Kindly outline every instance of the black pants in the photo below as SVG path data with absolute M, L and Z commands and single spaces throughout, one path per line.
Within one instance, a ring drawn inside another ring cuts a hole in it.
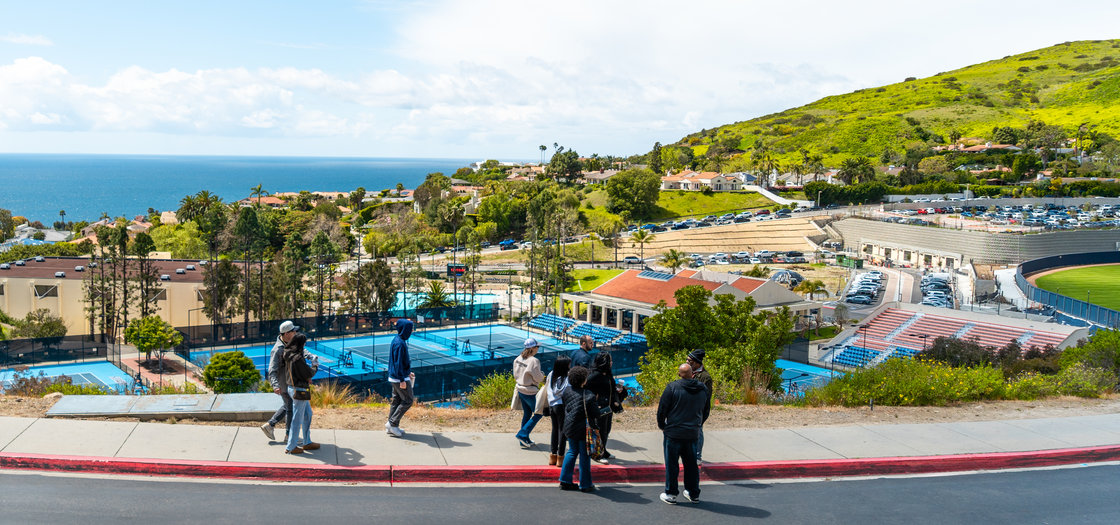
M 550 453 L 563 456 L 566 451 L 566 445 L 567 439 L 563 432 L 563 427 L 565 416 L 564 404 L 549 407 L 552 427 L 550 445 Z
M 282 397 L 283 403 L 281 407 L 275 412 L 268 422 L 270 426 L 274 427 L 279 423 L 282 418 L 285 422 L 285 436 L 290 432 L 293 409 L 293 401 L 285 389 L 280 395 Z
M 600 416 L 598 420 L 599 431 L 603 444 L 605 450 L 606 448 L 609 435 L 611 431 L 613 419 L 613 413 L 608 412 L 606 415 Z
M 666 475 L 665 493 L 675 496 L 679 494 L 678 489 L 679 460 L 684 470 L 684 482 L 685 488 L 693 498 L 698 497 L 700 492 L 699 481 L 699 471 L 695 455 L 695 440 L 679 440 L 664 436 L 664 456 Z
M 412 405 L 414 399 L 411 382 L 404 382 L 400 383 L 391 383 L 393 392 L 390 403 L 390 409 L 388 417 L 388 422 L 394 427 L 400 427 L 400 422 L 404 415 Z M 408 388 L 401 388 L 402 383 L 406 384 Z

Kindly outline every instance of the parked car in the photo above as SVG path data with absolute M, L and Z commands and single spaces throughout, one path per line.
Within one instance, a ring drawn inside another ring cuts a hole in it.
M 623 258 L 623 262 L 626 264 L 642 264 L 643 260 L 637 256 L 630 255 Z
M 847 297 L 845 301 L 852 304 L 858 304 L 869 305 L 873 302 L 872 298 L 866 295 L 851 295 Z

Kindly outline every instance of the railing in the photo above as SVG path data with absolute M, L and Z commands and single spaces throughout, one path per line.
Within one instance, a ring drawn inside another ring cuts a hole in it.
M 1046 269 L 1071 266 L 1080 266 L 1092 264 L 1111 264 L 1120 263 L 1120 251 L 1109 251 L 1058 255 L 1027 261 L 1020 265 L 1015 274 L 1016 284 L 1029 300 L 1049 306 L 1062 313 L 1072 317 L 1082 319 L 1098 326 L 1111 327 L 1120 327 L 1120 311 L 1114 310 L 1036 287 L 1029 282 L 1025 276 Z

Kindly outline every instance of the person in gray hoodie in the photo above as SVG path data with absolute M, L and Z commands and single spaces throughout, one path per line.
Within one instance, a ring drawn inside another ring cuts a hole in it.
M 688 364 L 682 364 L 678 369 L 679 379 L 666 386 L 659 401 L 657 413 L 657 423 L 664 435 L 664 452 L 666 475 L 665 491 L 659 496 L 662 501 L 671 504 L 678 503 L 678 460 L 683 464 L 685 490 L 683 494 L 684 501 L 690 503 L 698 503 L 700 491 L 699 482 L 699 470 L 695 455 L 695 446 L 701 426 L 710 414 L 710 400 L 707 389 L 701 382 L 693 378 L 693 370 Z
M 261 429 L 270 441 L 275 440 L 275 427 L 281 419 L 285 419 L 285 431 L 286 435 L 284 442 L 288 441 L 287 435 L 290 431 L 293 411 L 293 400 L 288 394 L 288 366 L 283 357 L 284 348 L 298 332 L 299 327 L 289 320 L 285 320 L 279 327 L 279 335 L 271 351 L 267 373 L 267 377 L 274 392 L 282 398 L 282 405 L 267 422 L 261 425 Z

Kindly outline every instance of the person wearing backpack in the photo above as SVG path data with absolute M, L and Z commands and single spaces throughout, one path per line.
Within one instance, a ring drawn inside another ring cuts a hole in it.
M 304 349 L 307 339 L 306 335 L 298 332 L 284 348 L 284 360 L 287 364 L 288 374 L 288 393 L 293 401 L 292 421 L 285 452 L 287 454 L 301 454 L 308 450 L 315 450 L 320 448 L 319 444 L 310 440 L 310 427 L 312 416 L 312 410 L 310 404 L 311 394 L 310 387 L 312 378 L 318 369 L 318 359 L 313 355 L 307 354 Z

